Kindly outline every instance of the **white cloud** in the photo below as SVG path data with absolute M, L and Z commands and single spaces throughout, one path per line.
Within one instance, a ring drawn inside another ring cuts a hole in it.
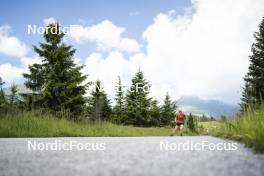
M 120 53 L 111 53 L 105 59 L 99 53 L 90 55 L 86 60 L 87 66 L 84 71 L 101 79 L 105 84 L 106 90 L 113 96 L 113 91 L 110 86 L 117 81 L 117 75 L 121 75 L 124 81 L 128 82 L 134 71 L 141 67 L 152 84 L 152 92 L 160 101 L 167 90 L 175 98 L 185 95 L 193 95 L 205 98 L 221 99 L 228 102 L 235 103 L 239 101 L 241 86 L 243 86 L 243 77 L 247 71 L 248 65 L 248 57 L 251 45 L 254 40 L 253 33 L 258 30 L 258 25 L 264 15 L 264 2 L 261 0 L 199 0 L 194 0 L 191 8 L 193 13 L 187 11 L 185 15 L 177 16 L 174 11 L 158 14 L 155 18 L 153 23 L 143 32 L 143 39 L 147 42 L 146 46 L 147 50 L 146 54 L 139 53 L 126 58 Z M 111 41 L 113 36 L 122 33 L 122 28 L 116 34 L 109 32 L 110 35 L 107 41 Z M 94 31 L 95 36 L 102 33 L 99 29 Z M 94 34 L 90 32 L 87 38 L 91 38 Z M 84 28 L 79 34 L 86 33 Z M 79 35 L 80 40 L 85 35 Z
M 40 64 L 42 62 L 40 57 L 36 55 L 35 56 L 34 58 L 29 57 L 25 57 L 21 58 L 21 62 L 24 67 L 28 67 L 28 66 L 33 64 L 36 63 Z
M 4 54 L 8 56 L 17 57 L 22 57 L 26 55 L 28 50 L 27 46 L 17 38 L 15 37 L 9 36 L 10 30 L 11 32 L 11 27 L 7 25 L 2 25 L 4 26 L 0 26 L 0 53 Z
M 0 75 L 3 80 L 8 83 L 12 83 L 10 82 L 20 79 L 22 76 L 23 71 L 24 73 L 24 68 L 21 68 L 10 65 L 12 64 L 6 63 L 8 64 L 1 64 L 0 67 Z
M 147 53 L 149 58 L 153 60 L 157 65 L 153 64 L 149 70 L 149 76 L 154 80 L 157 75 L 154 70 L 160 70 L 162 74 L 167 80 L 168 83 L 173 89 L 174 94 L 179 96 L 184 95 L 196 95 L 206 98 L 213 98 L 220 99 L 231 102 L 235 102 L 239 101 L 241 86 L 244 84 L 242 78 L 247 71 L 248 63 L 248 55 L 250 55 L 250 47 L 253 41 L 253 32 L 257 30 L 257 27 L 261 20 L 264 14 L 264 2 L 260 0 L 256 1 L 246 0 L 236 0 L 232 1 L 226 0 L 193 0 L 195 11 L 194 15 L 188 16 L 174 16 L 173 13 L 165 14 L 159 14 L 155 19 L 153 24 L 147 28 L 143 35 L 144 38 L 147 42 Z
M 54 18 L 52 17 L 47 18 L 43 19 L 43 22 L 45 26 L 46 26 L 52 23 L 56 23 L 57 20 Z
M 85 27 L 81 25 L 72 29 L 69 36 L 78 42 L 82 42 L 86 41 L 91 42 L 95 42 L 97 47 L 97 50 L 112 50 L 112 49 L 120 51 L 131 52 L 135 52 L 140 50 L 140 46 L 135 39 L 125 38 L 127 37 L 122 37 L 122 35 L 125 31 L 126 29 L 122 27 L 115 26 L 111 21 L 105 20 L 100 23 L 92 26 L 89 26 Z
M 8 83 L 10 83 L 14 81 L 20 80 L 23 76 L 22 75 L 23 73 L 27 73 L 29 70 L 28 71 L 28 66 L 33 64 L 36 63 L 41 63 L 41 58 L 37 56 L 36 56 L 32 58 L 30 57 L 23 57 L 20 59 L 21 65 L 22 66 L 16 66 L 9 64 L 11 63 L 0 64 L 0 75 L 3 80 Z
M 35 57 L 24 57 L 20 58 L 20 63 L 22 63 L 18 66 L 12 65 L 9 63 L 0 64 L 0 75 L 1 77 L 5 82 L 10 83 L 14 81 L 18 81 L 22 79 L 23 77 L 22 73 L 28 73 L 29 71 L 28 66 L 31 65 L 36 64 L 34 63 L 41 64 L 42 62 L 42 58 L 37 55 L 33 56 Z M 81 65 L 81 59 L 79 58 L 74 58 L 74 60 L 75 64 L 80 65 Z

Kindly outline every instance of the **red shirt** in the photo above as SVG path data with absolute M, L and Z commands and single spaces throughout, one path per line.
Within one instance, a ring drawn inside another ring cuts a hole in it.
M 187 116 L 183 113 L 178 113 L 176 116 L 176 123 L 185 123 L 186 117 Z

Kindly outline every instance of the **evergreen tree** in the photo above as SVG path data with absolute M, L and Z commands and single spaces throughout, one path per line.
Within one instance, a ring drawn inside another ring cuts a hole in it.
M 36 99 L 36 98 L 40 96 L 39 94 L 29 93 L 21 93 L 22 100 L 21 104 L 22 108 L 28 111 L 30 111 L 34 109 L 36 109 L 34 108 L 39 105 L 36 104 L 38 103 Z
M 246 111 L 249 107 L 254 109 L 255 108 L 258 106 L 256 97 L 256 93 L 254 89 L 253 85 L 246 81 L 245 82 L 245 87 L 244 85 L 241 99 L 240 107 L 241 112 L 242 112 Z M 246 75 L 244 79 L 244 80 L 248 80 L 248 75 Z
M 45 67 L 47 67 L 47 63 L 46 65 L 42 64 L 36 64 L 36 63 L 32 65 L 29 65 L 29 74 L 24 73 L 23 75 L 26 79 L 25 86 L 32 91 L 29 93 L 25 93 L 19 94 L 22 96 L 23 100 L 23 105 L 25 109 L 30 111 L 31 110 L 35 109 L 36 107 L 41 108 L 47 108 L 47 106 L 44 106 L 43 101 L 44 103 L 43 92 L 44 88 L 47 77 Z
M 112 118 L 113 122 L 117 123 L 119 124 L 124 122 L 125 116 L 125 108 L 124 110 L 125 99 L 124 92 L 121 81 L 120 76 L 118 76 L 118 80 L 116 88 L 115 102 L 116 102 L 114 107 L 113 109 L 113 113 Z
M 176 102 L 172 101 L 168 93 L 167 92 L 164 100 L 164 103 L 161 108 L 161 118 L 160 122 L 161 126 L 165 126 L 170 125 L 175 118 L 177 107 Z
M 252 55 L 250 57 L 250 61 L 249 70 L 247 74 L 244 79 L 245 81 L 245 85 L 242 96 L 241 101 L 242 101 L 241 106 L 241 107 L 244 111 L 246 107 L 251 106 L 256 107 L 262 103 L 264 96 L 264 19 L 263 17 L 262 21 L 259 26 L 259 31 L 254 33 L 254 37 L 256 41 L 252 46 L 251 51 L 252 51 Z
M 5 84 L 5 81 L 4 83 L 1 76 L 0 78 L 0 89 L 2 89 L 4 84 Z
M 197 129 L 197 122 L 195 117 L 190 113 L 188 117 L 187 126 L 191 131 L 195 132 Z
M 200 116 L 200 121 L 203 122 L 209 121 L 207 116 L 204 114 L 202 114 L 201 118 Z
M 215 121 L 215 119 L 212 115 L 210 118 L 210 121 Z
M 81 74 L 81 70 L 84 66 L 77 66 L 74 62 L 74 56 L 75 50 L 70 46 L 63 43 L 63 39 L 64 35 L 60 30 L 59 23 L 56 24 L 50 24 L 47 28 L 46 32 L 44 33 L 45 43 L 40 43 L 40 47 L 33 46 L 35 51 L 42 59 L 42 63 L 29 66 L 30 74 L 24 74 L 24 76 L 27 80 L 25 84 L 27 88 L 31 89 L 33 91 L 33 95 L 37 94 L 36 98 L 32 100 L 40 102 L 41 106 L 43 106 L 56 112 L 61 111 L 66 111 L 70 112 L 70 116 L 76 119 L 82 116 L 84 111 L 85 107 L 86 100 L 84 96 L 87 85 L 83 83 L 87 76 Z
M 88 100 L 88 110 L 90 118 L 90 120 L 95 121 L 99 121 L 103 120 L 107 121 L 110 120 L 110 116 L 112 112 L 111 108 L 110 101 L 107 97 L 107 95 L 104 91 L 100 81 L 98 79 L 95 83 L 94 87 Z
M 223 115 L 220 117 L 221 121 L 226 121 L 227 119 L 227 117 Z
M 18 88 L 16 84 L 14 83 L 12 84 L 10 90 L 11 88 L 11 94 L 9 96 L 9 103 L 11 108 L 17 108 L 19 98 L 18 100 Z
M 3 114 L 1 113 L 6 113 L 7 107 L 7 103 L 5 94 L 3 88 L 3 84 L 4 86 L 5 82 L 4 83 L 2 79 L 0 76 L 0 113 Z
M 161 126 L 161 109 L 159 105 L 158 106 L 158 101 L 156 100 L 151 100 L 150 109 L 150 117 L 151 117 L 149 125 L 152 126 Z
M 129 124 L 137 126 L 146 126 L 150 120 L 150 110 L 151 98 L 149 98 L 149 93 L 150 85 L 148 81 L 144 78 L 143 71 L 139 70 L 132 79 L 132 81 L 131 86 L 126 95 L 125 107 L 127 115 L 125 120 L 125 124 Z

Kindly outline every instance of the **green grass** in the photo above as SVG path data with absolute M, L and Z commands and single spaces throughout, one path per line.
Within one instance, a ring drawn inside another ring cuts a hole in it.
M 200 133 L 226 138 L 234 140 L 240 141 L 246 144 L 246 146 L 253 148 L 254 152 L 264 153 L 264 106 L 257 111 L 250 110 L 240 117 L 237 117 L 233 119 L 228 120 L 224 122 L 206 122 L 200 123 L 201 129 Z
M 199 133 L 206 135 L 209 135 L 213 133 L 220 128 L 220 126 L 222 123 L 218 121 L 209 121 L 207 122 L 198 122 L 198 129 Z
M 58 119 L 53 117 L 49 115 L 44 115 L 40 116 L 33 113 L 27 112 L 19 113 L 15 115 L 2 117 L 0 119 L 0 137 L 67 137 L 101 137 L 105 136 L 114 137 L 125 137 L 132 136 L 130 137 L 139 136 L 168 136 L 171 132 L 171 128 L 148 128 L 118 125 L 107 122 L 87 123 L 89 122 L 76 122 L 65 119 Z

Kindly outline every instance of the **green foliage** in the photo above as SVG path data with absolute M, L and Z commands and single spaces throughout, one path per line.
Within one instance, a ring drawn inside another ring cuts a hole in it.
M 251 49 L 252 53 L 250 57 L 250 62 L 249 69 L 247 74 L 244 78 L 245 82 L 245 86 L 243 92 L 241 100 L 242 102 L 240 105 L 242 109 L 242 110 L 246 110 L 250 105 L 253 108 L 257 108 L 262 103 L 264 94 L 264 19 L 263 17 L 262 21 L 259 26 L 259 31 L 255 32 L 254 36 L 256 41 L 253 44 Z
M 14 82 L 11 86 L 11 94 L 9 96 L 9 103 L 10 107 L 14 109 L 18 107 L 19 100 L 18 95 L 18 88 L 16 84 Z
M 38 98 L 42 95 L 35 93 L 20 93 L 20 94 L 22 98 L 22 106 L 24 110 L 30 111 L 41 107 L 41 104 L 37 104 L 40 102 L 36 101 L 40 99 Z
M 215 118 L 211 116 L 212 117 L 209 117 L 203 114 L 202 116 L 198 116 L 192 115 L 193 116 L 196 118 L 197 118 L 198 121 L 201 122 L 213 121 L 217 120 Z
M 115 104 L 113 108 L 113 113 L 111 117 L 112 121 L 115 123 L 119 124 L 124 123 L 126 118 L 125 107 L 125 95 L 122 85 L 121 81 L 120 76 L 118 76 L 118 80 L 116 88 L 115 100 Z
M 187 126 L 192 132 L 196 132 L 197 130 L 197 118 L 196 118 L 190 113 L 188 117 Z
M 150 114 L 151 98 L 149 98 L 149 93 L 150 85 L 148 81 L 144 78 L 144 73 L 140 70 L 139 70 L 132 79 L 131 84 L 131 86 L 126 95 L 125 109 L 127 114 L 124 123 L 125 124 L 133 125 L 138 126 L 147 126 L 149 125 L 150 117 L 151 119 Z
M 2 113 L 6 113 L 7 111 L 7 103 L 6 96 L 3 90 L 3 86 L 5 83 L 4 81 L 3 83 L 1 76 L 0 79 L 0 115 Z
M 18 110 L 24 107 L 21 106 L 21 98 L 19 94 L 18 93 L 18 86 L 14 83 L 13 82 L 10 88 L 10 93 L 6 94 L 3 89 L 4 82 L 2 80 L 0 76 L 0 114 L 14 114 L 18 113 Z
M 88 99 L 88 108 L 89 116 L 90 120 L 95 121 L 102 121 L 100 120 L 106 121 L 110 121 L 110 118 L 112 111 L 110 103 L 110 101 L 107 96 L 107 95 L 103 89 L 103 88 L 100 81 L 98 79 L 95 83 L 94 88 L 91 93 L 90 97 Z
M 216 121 L 216 119 L 212 116 L 211 116 L 209 121 Z
M 208 134 L 231 139 L 236 140 L 243 142 L 248 146 L 253 148 L 255 150 L 254 151 L 263 153 L 264 151 L 264 105 L 261 105 L 259 109 L 255 110 L 249 107 L 244 113 L 244 114 L 236 118 L 224 121 L 218 122 L 214 129 L 211 129 Z
M 226 121 L 227 120 L 226 116 L 221 115 L 223 116 L 219 117 L 221 118 L 221 121 Z
M 75 49 L 63 43 L 64 34 L 59 32 L 56 33 L 51 31 L 52 27 L 56 27 L 58 32 L 60 31 L 59 24 L 50 24 L 47 28 L 49 29 L 44 34 L 44 36 L 46 43 L 41 43 L 39 47 L 34 46 L 35 51 L 42 59 L 42 63 L 29 66 L 30 74 L 23 74 L 27 81 L 25 83 L 26 87 L 32 90 L 33 94 L 26 96 L 27 100 L 34 101 L 33 104 L 36 105 L 40 105 L 45 108 L 53 110 L 54 112 L 61 111 L 69 111 L 74 119 L 82 117 L 85 109 L 85 105 L 86 101 L 84 97 L 85 92 L 88 85 L 83 83 L 87 76 L 81 74 L 81 70 L 84 66 L 77 66 L 74 62 L 74 57 Z
M 162 126 L 161 123 L 161 109 L 159 105 L 158 106 L 158 101 L 154 99 L 152 99 L 150 105 L 150 119 L 149 126 Z
M 176 102 L 172 101 L 171 98 L 167 92 L 164 100 L 164 103 L 161 108 L 161 115 L 160 124 L 161 126 L 165 126 L 169 125 L 174 121 L 176 113 L 177 107 Z

